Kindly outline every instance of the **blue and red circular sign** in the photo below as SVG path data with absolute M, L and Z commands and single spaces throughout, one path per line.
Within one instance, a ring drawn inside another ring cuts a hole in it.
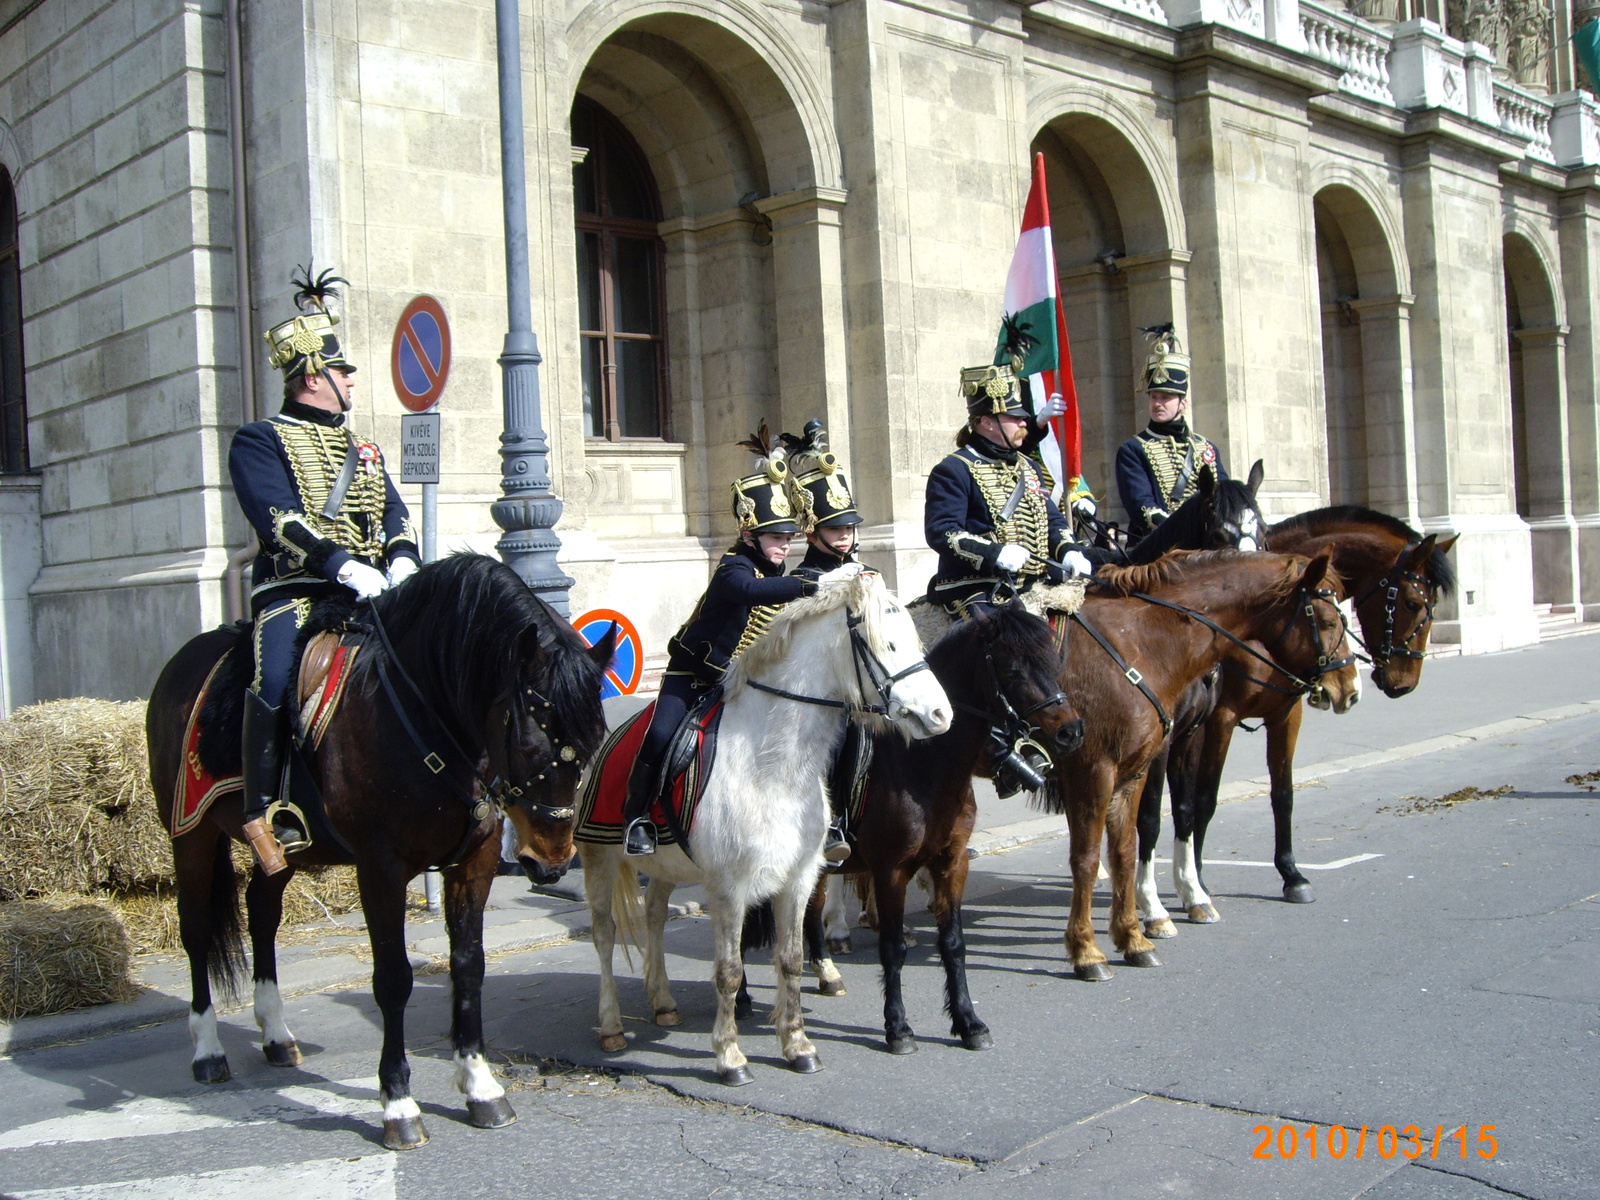
M 604 675 L 601 691 L 602 700 L 621 695 L 631 695 L 637 690 L 643 674 L 643 657 L 642 641 L 636 628 L 626 616 L 613 610 L 601 608 L 585 613 L 573 621 L 573 626 L 590 646 L 597 645 L 614 622 L 618 628 L 614 659 Z
M 392 345 L 391 366 L 394 387 L 402 405 L 412 412 L 425 412 L 436 403 L 445 388 L 451 363 L 451 341 L 449 323 L 441 304 L 432 296 L 422 295 L 410 301 L 397 322 Z

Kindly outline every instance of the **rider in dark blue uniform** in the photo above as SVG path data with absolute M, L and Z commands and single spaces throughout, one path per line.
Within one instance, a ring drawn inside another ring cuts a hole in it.
M 997 586 L 1014 581 L 1020 592 L 1042 577 L 1050 582 L 1092 571 L 1092 563 L 1072 537 L 1070 527 L 1052 499 L 1039 465 L 1021 451 L 1032 432 L 1031 415 L 1012 365 L 1003 364 L 963 369 L 962 388 L 970 418 L 957 437 L 958 447 L 929 472 L 925 504 L 925 533 L 929 546 L 940 554 L 937 570 L 929 585 L 929 597 L 958 619 L 989 606 Z
M 285 853 L 307 845 L 304 820 L 291 805 L 275 805 L 280 780 L 282 740 L 287 732 L 282 707 L 297 669 L 293 650 L 315 599 L 331 595 L 370 597 L 405 579 L 421 562 L 407 510 L 388 475 L 378 446 L 357 438 L 345 424 L 356 368 L 346 360 L 334 330 L 339 318 L 327 310 L 341 280 L 326 271 L 314 279 L 307 268 L 294 300 L 303 313 L 267 332 L 272 365 L 284 371 L 284 401 L 279 415 L 240 427 L 231 442 L 229 468 L 235 494 L 260 543 L 253 569 L 251 601 L 255 674 L 246 699 L 243 740 L 244 831 L 267 875 L 286 869 Z
M 792 537 L 800 530 L 784 453 L 769 442 L 764 424 L 761 432 L 747 444 L 757 453 L 761 470 L 732 483 L 733 508 L 740 527 L 739 540 L 722 555 L 706 591 L 685 624 L 668 642 L 669 660 L 651 722 L 632 769 L 623 812 L 625 854 L 652 855 L 658 844 L 649 810 L 663 782 L 659 776 L 666 751 L 685 717 L 722 679 L 735 658 L 765 631 L 781 605 L 819 590 L 816 579 L 784 575 L 784 564 Z
M 1144 537 L 1197 491 L 1200 469 L 1210 465 L 1219 481 L 1227 477 L 1216 446 L 1204 437 L 1191 431 L 1186 420 L 1190 359 L 1181 349 L 1171 323 L 1146 330 L 1155 339 L 1143 373 L 1143 388 L 1149 395 L 1150 421 L 1146 429 L 1120 446 L 1115 459 L 1115 473 L 1123 506 L 1128 515 L 1130 536 Z

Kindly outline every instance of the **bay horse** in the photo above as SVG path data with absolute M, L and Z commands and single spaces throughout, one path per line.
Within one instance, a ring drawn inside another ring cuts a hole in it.
M 1304 691 L 1316 680 L 1338 704 L 1356 687 L 1356 674 L 1333 593 L 1341 584 L 1325 551 L 1314 558 L 1226 550 L 1173 553 L 1148 566 L 1100 568 L 1069 633 L 1062 685 L 1075 709 L 1091 715 L 1083 747 L 1060 760 L 1040 799 L 1045 808 L 1068 816 L 1073 895 L 1064 946 L 1078 978 L 1093 981 L 1111 978 L 1090 921 L 1102 839 L 1106 840 L 1112 887 L 1110 934 L 1129 966 L 1159 966 L 1154 949 L 1141 930 L 1135 906 L 1136 796 L 1151 762 L 1173 727 L 1173 709 L 1184 692 L 1243 642 L 1273 647 L 1256 665 Z
M 909 742 L 892 732 L 875 737 L 861 817 L 853 830 L 853 855 L 839 867 L 838 876 L 868 876 L 876 899 L 879 958 L 882 965 L 886 1046 L 891 1053 L 904 1054 L 917 1050 L 916 1036 L 908 1023 L 901 983 L 906 948 L 903 929 L 907 885 L 923 869 L 933 883 L 930 907 L 936 919 L 951 1033 L 970 1051 L 992 1048 L 993 1036 L 975 1011 L 968 986 L 961 909 L 969 862 L 966 850 L 977 819 L 972 777 L 994 778 L 997 759 L 1022 736 L 1032 736 L 1053 755 L 1070 753 L 1083 743 L 1085 725 L 1059 688 L 1060 657 L 1050 625 L 1018 601 L 956 623 L 927 651 L 927 661 L 956 711 L 950 730 L 940 736 Z M 842 994 L 836 971 L 822 946 L 818 890 L 807 912 L 806 941 L 823 994 Z M 751 914 L 743 949 L 763 944 L 765 915 Z M 748 992 L 742 980 L 737 1005 L 742 1016 L 751 1012 Z M 990 736 L 997 727 L 1007 731 L 1002 739 Z
M 1391 516 L 1357 506 L 1333 506 L 1289 518 L 1267 528 L 1266 543 L 1273 551 L 1306 555 L 1329 553 L 1334 570 L 1343 578 L 1361 630 L 1359 643 L 1371 658 L 1373 682 L 1391 699 L 1409 694 L 1419 682 L 1436 601 L 1455 588 L 1455 572 L 1447 556 L 1457 539 L 1421 534 Z M 1205 832 L 1215 812 L 1222 773 L 1235 728 L 1246 719 L 1265 724 L 1275 841 L 1274 863 L 1282 879 L 1284 900 L 1293 903 L 1313 903 L 1315 893 L 1294 860 L 1292 830 L 1294 757 L 1303 711 L 1300 699 L 1242 669 L 1225 667 L 1214 701 L 1186 737 L 1175 742 L 1166 772 L 1174 819 L 1173 877 L 1179 901 L 1192 923 L 1213 923 L 1221 918 L 1200 877 Z M 1153 774 L 1140 803 L 1139 905 L 1150 937 L 1171 937 L 1177 933 L 1155 887 L 1153 857 L 1160 830 L 1160 779 Z
M 746 909 L 770 898 L 775 912 L 777 990 L 774 1021 L 783 1057 L 794 1071 L 810 1074 L 822 1066 L 815 1047 L 805 1033 L 800 1003 L 801 914 L 822 868 L 822 847 L 830 816 L 825 776 L 842 736 L 841 711 L 877 729 L 891 724 L 916 737 L 938 736 L 952 723 L 948 698 L 927 667 L 912 619 L 874 571 L 862 570 L 780 609 L 766 632 L 736 660 L 726 679 L 717 750 L 689 829 L 690 853 L 680 844 L 665 844 L 651 857 L 642 914 L 636 873 L 619 845 L 579 840 L 579 850 L 600 972 L 599 1033 L 603 1051 L 626 1049 L 612 962 L 617 930 L 636 942 L 641 914 L 645 923 L 644 982 L 658 1025 L 671 1027 L 681 1021 L 667 980 L 662 940 L 670 894 L 679 883 L 704 884 L 714 943 L 713 980 L 719 1000 L 712 1037 L 718 1080 L 732 1087 L 754 1082 L 739 1044 L 734 1007 L 743 969 L 739 943 Z
M 378 1074 L 386 1147 L 411 1149 L 429 1138 L 409 1086 L 402 1020 L 414 979 L 405 944 L 406 883 L 428 867 L 443 866 L 453 994 L 452 1035 L 457 1087 L 465 1093 L 471 1123 L 486 1128 L 509 1124 L 516 1115 L 485 1062 L 480 1002 L 483 974 L 482 913 L 500 856 L 500 807 L 515 828 L 523 865 L 546 882 L 559 878 L 572 854 L 573 807 L 580 769 L 605 734 L 599 693 L 615 630 L 592 649 L 508 567 L 484 555 L 460 554 L 420 567 L 408 581 L 362 605 L 331 600 L 312 609 L 311 627 L 354 627 L 360 639 L 340 703 L 308 765 L 332 829 L 350 852 L 324 839 L 290 858 L 291 869 L 269 877 L 254 868 L 246 892 L 253 965 L 255 1017 L 269 1064 L 298 1066 L 302 1053 L 284 1021 L 274 954 L 283 893 L 297 866 L 354 863 L 374 960 L 373 989 L 385 1026 Z M 199 1083 L 221 1083 L 231 1075 L 218 1035 L 211 985 L 233 995 L 243 968 L 236 879 L 228 842 L 242 840 L 242 790 L 217 797 L 195 826 L 173 839 L 180 931 L 191 969 L 192 1074 Z M 208 678 L 223 691 L 216 728 L 202 732 L 201 758 L 210 735 L 215 778 L 237 773 L 243 688 L 253 669 L 247 625 L 197 635 L 166 664 L 150 696 L 146 726 L 152 785 L 169 830 L 191 713 Z

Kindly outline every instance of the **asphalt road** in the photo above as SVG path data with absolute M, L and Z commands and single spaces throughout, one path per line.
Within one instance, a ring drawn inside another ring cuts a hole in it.
M 1283 904 L 1270 859 L 1270 818 L 1264 798 L 1224 805 L 1210 834 L 1207 882 L 1225 919 L 1158 944 L 1165 966 L 1141 971 L 1115 963 L 1110 983 L 1079 983 L 1064 970 L 1065 840 L 1043 841 L 974 861 L 967 911 L 973 997 L 997 1039 L 993 1051 L 972 1054 L 947 1035 L 937 957 L 927 936 L 909 954 L 905 990 L 921 1051 L 901 1058 L 883 1052 L 875 954 L 865 943 L 841 962 L 848 996 L 805 995 L 808 1025 L 827 1069 L 811 1077 L 784 1071 L 771 1030 L 758 1026 L 771 998 L 771 967 L 752 967 L 759 1018 L 742 1031 L 757 1083 L 731 1092 L 713 1081 L 707 922 L 691 917 L 668 925 L 669 965 L 684 1025 L 657 1029 L 634 973 L 621 970 L 630 1047 L 614 1057 L 597 1050 L 593 949 L 582 940 L 493 961 L 485 995 L 490 1041 L 522 1120 L 501 1132 L 470 1129 L 449 1080 L 447 979 L 420 977 L 409 1015 L 414 1084 L 434 1141 L 404 1156 L 382 1150 L 374 1088 L 378 1017 L 365 988 L 322 992 L 292 1001 L 288 1016 L 308 1054 L 303 1070 L 270 1069 L 260 1057 L 248 1011 L 223 1019 L 234 1082 L 206 1090 L 188 1082 L 188 1034 L 178 1021 L 0 1060 L 0 1190 L 9 1196 L 90 1198 L 547 1196 L 612 1198 L 828 1196 L 983 1197 L 1364 1197 L 1387 1200 L 1600 1197 L 1600 794 L 1564 780 L 1600 768 L 1600 712 L 1330 777 L 1300 795 L 1297 849 L 1320 898 L 1310 907 Z M 1368 697 L 1369 726 L 1308 719 L 1318 739 L 1302 763 L 1481 725 L 1510 713 L 1599 698 L 1600 638 L 1580 638 L 1519 656 L 1429 663 L 1422 693 L 1399 703 Z M 1414 812 L 1404 799 L 1507 784 L 1513 792 Z

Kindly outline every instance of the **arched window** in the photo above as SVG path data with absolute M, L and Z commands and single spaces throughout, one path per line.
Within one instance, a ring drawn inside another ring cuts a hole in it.
M 667 437 L 667 361 L 663 312 L 663 244 L 656 229 L 661 213 L 656 186 L 643 153 L 619 122 L 598 105 L 580 96 L 571 113 L 573 145 L 588 151 L 574 167 L 579 315 L 586 431 L 589 437 L 611 440 Z
M 23 322 L 18 251 L 18 217 L 15 193 L 9 171 L 0 166 L 0 472 L 21 472 L 29 470 L 23 348 L 22 343 Z

